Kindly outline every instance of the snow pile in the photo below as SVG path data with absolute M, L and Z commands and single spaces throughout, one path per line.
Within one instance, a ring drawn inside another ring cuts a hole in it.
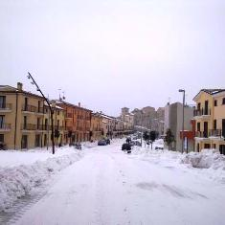
M 79 151 L 76 155 L 75 153 L 69 155 L 65 155 L 55 158 L 50 158 L 45 161 L 38 161 L 31 165 L 22 165 L 14 167 L 8 168 L 0 168 L 0 212 L 4 211 L 8 208 L 12 206 L 17 199 L 26 195 L 31 191 L 31 189 L 41 184 L 49 178 L 53 173 L 61 170 L 70 165 L 76 161 L 83 155 Z
M 21 165 L 29 165 L 34 163 L 37 161 L 44 161 L 48 159 L 49 158 L 53 158 L 65 155 L 69 155 L 74 153 L 74 148 L 66 146 L 63 147 L 55 149 L 55 154 L 52 154 L 52 151 L 50 147 L 48 151 L 46 148 L 41 149 L 37 149 L 23 150 L 25 151 L 19 150 L 14 150 L 0 151 L 0 166 L 3 167 L 13 167 Z
M 225 172 L 225 156 L 220 154 L 217 150 L 211 149 L 209 150 L 203 150 L 199 153 L 193 152 L 190 153 L 185 155 L 181 160 L 180 162 L 184 164 L 190 164 L 192 167 L 197 168 L 201 168 L 208 169 L 208 168 L 224 170 Z

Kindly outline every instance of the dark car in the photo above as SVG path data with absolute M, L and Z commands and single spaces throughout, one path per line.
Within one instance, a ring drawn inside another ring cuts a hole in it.
M 107 142 L 105 143 L 110 144 L 110 139 L 108 138 L 104 140 Z
M 107 143 L 106 139 L 102 139 L 98 141 L 98 146 L 103 146 L 107 145 Z
M 125 151 L 123 150 L 130 151 L 131 149 L 131 144 L 129 143 L 124 143 L 122 146 L 122 150 Z

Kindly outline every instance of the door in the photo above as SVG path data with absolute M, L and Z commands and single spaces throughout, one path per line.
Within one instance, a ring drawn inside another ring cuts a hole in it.
M 225 119 L 222 119 L 222 135 L 224 138 L 225 140 Z
M 204 138 L 206 138 L 208 137 L 208 122 L 204 122 L 204 134 L 203 132 Z
M 27 135 L 22 135 L 21 146 L 22 149 L 27 149 L 28 147 L 28 139 Z
M 220 145 L 220 153 L 225 155 L 225 145 Z
M 39 134 L 35 136 L 35 147 L 40 147 L 40 139 L 41 141 L 40 136 Z

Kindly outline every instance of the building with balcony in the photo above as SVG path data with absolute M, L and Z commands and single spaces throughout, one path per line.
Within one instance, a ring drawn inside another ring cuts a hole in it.
M 211 148 L 218 149 L 220 153 L 225 154 L 225 140 L 224 142 L 225 134 L 225 89 L 202 89 L 193 99 L 196 103 L 196 109 L 194 113 L 194 118 L 196 122 L 196 129 L 195 142 L 196 140 L 195 147 L 196 151 L 200 151 L 203 149 L 207 149 Z
M 6 85 L 0 85 L 0 142 L 4 144 L 7 149 L 26 149 L 38 147 L 42 147 L 42 141 L 43 131 L 42 127 L 44 115 L 44 100 L 41 96 L 28 92 L 24 91 L 22 83 L 17 83 L 17 88 Z
M 91 115 L 92 111 L 88 109 L 81 107 L 80 103 L 77 105 L 72 104 L 61 99 L 59 100 L 55 100 L 57 106 L 61 107 L 64 111 L 65 115 L 65 132 L 64 136 L 66 143 L 78 142 L 89 141 L 90 139 L 91 119 Z
M 96 112 L 97 113 L 92 113 L 91 116 L 91 128 L 90 132 L 91 140 L 93 141 L 100 140 L 102 138 L 103 134 L 102 121 L 102 117 L 100 113 Z

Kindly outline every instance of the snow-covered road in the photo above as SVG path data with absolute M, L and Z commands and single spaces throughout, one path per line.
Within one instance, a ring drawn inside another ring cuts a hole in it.
M 79 161 L 60 172 L 56 177 L 56 182 L 48 189 L 47 194 L 25 212 L 14 224 L 19 225 L 131 225 L 137 225 L 141 224 L 150 225 L 188 225 L 220 225 L 225 224 L 224 214 L 225 196 L 225 185 L 208 178 L 193 170 L 183 165 L 178 165 L 177 161 L 171 158 L 162 162 L 155 160 L 147 160 L 143 157 L 133 154 L 126 154 L 120 150 L 121 142 L 116 142 L 109 146 L 97 147 L 85 150 L 85 156 Z

